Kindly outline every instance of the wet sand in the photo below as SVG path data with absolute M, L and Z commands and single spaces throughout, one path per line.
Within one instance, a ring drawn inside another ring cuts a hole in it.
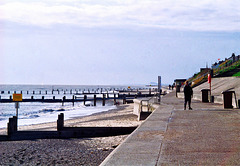
M 120 136 L 102 137 L 95 138 L 69 139 L 45 139 L 17 141 L 10 141 L 0 142 L 0 165 L 99 165 L 111 152 L 115 148 L 129 135 L 118 135 Z M 132 114 L 133 110 L 133 104 L 123 105 L 117 106 L 117 109 L 112 110 L 105 112 L 99 113 L 84 117 L 80 117 L 65 121 L 65 126 L 71 127 L 92 126 L 92 127 L 99 126 L 113 126 L 117 127 L 124 126 L 124 127 L 131 126 L 138 126 L 141 122 L 137 121 L 137 116 Z M 19 130 L 56 130 L 56 122 L 52 122 L 54 123 L 49 123 L 36 125 L 24 126 L 19 127 Z M 6 132 L 6 129 L 1 129 L 0 133 Z

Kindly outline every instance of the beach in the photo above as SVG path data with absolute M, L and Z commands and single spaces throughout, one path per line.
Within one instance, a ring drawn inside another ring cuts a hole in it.
M 118 136 L 104 137 L 90 138 L 68 139 L 42 139 L 34 140 L 12 141 L 8 141 L 0 142 L 0 165 L 99 165 L 125 138 L 129 135 L 120 135 Z M 65 121 L 64 124 L 67 127 L 78 127 L 87 126 L 94 127 L 99 126 L 112 127 L 110 126 L 119 127 L 137 126 L 141 124 L 141 122 L 137 121 L 137 116 L 132 114 L 133 110 L 133 104 L 128 104 L 124 105 L 118 105 L 116 109 L 114 109 L 104 112 L 93 114 L 89 116 L 82 117 L 78 117 Z M 21 126 L 20 125 L 19 130 L 56 130 L 56 121 L 51 123 L 39 124 L 35 125 Z M 1 129 L 0 132 L 2 135 L 7 130 L 5 129 Z

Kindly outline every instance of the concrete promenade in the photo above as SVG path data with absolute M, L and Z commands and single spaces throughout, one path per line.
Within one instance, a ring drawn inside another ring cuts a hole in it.
M 222 105 L 210 103 L 203 103 L 199 101 L 193 101 L 192 106 L 193 110 L 183 110 L 183 103 L 184 99 L 175 98 L 175 94 L 174 92 L 167 95 L 163 98 L 160 106 L 120 145 L 107 157 L 101 165 L 103 166 L 118 165 L 142 165 L 146 166 L 165 165 L 240 165 L 240 109 L 223 109 Z

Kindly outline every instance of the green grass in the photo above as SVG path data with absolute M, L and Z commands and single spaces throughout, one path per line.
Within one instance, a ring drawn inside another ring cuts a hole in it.
M 222 74 L 226 72 L 231 71 L 240 66 L 240 61 L 237 62 L 233 65 L 220 70 L 219 73 L 220 74 Z M 236 74 L 237 74 L 237 73 L 236 72 Z M 234 76 L 234 75 L 233 74 L 233 76 Z
M 240 76 L 240 72 L 236 73 L 233 75 L 235 77 Z

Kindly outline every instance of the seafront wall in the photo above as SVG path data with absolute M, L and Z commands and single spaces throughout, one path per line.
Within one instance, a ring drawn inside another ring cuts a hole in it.
M 211 96 L 214 96 L 214 103 L 224 104 L 223 103 L 223 95 L 222 93 L 226 91 L 231 91 L 235 93 L 235 96 L 233 93 L 232 98 L 232 104 L 234 108 L 236 108 L 238 103 L 238 101 L 240 98 L 240 78 L 238 77 L 224 77 L 220 78 L 212 78 L 211 85 Z M 197 100 L 202 101 L 202 89 L 210 89 L 210 86 L 208 82 L 206 82 L 194 88 L 193 89 L 193 99 Z M 180 98 L 184 98 L 183 89 L 182 87 L 181 90 L 177 95 Z

